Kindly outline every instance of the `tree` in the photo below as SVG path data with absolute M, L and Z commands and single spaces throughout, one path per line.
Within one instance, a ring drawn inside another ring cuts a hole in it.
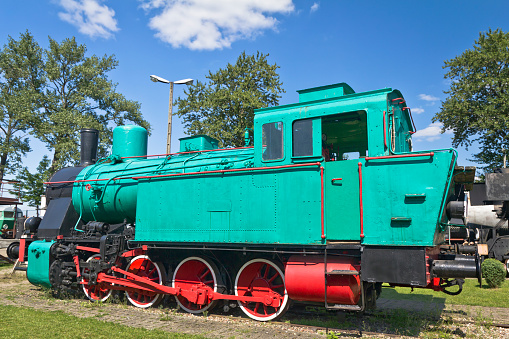
M 86 56 L 86 46 L 77 44 L 75 38 L 65 39 L 60 43 L 49 37 L 49 48 L 42 50 L 28 31 L 15 40 L 10 37 L 8 43 L 0 53 L 0 176 L 21 167 L 21 157 L 30 150 L 27 133 L 41 140 L 53 154 L 51 158 L 43 158 L 36 174 L 32 174 L 25 168 L 19 172 L 18 178 L 24 182 L 20 185 L 26 189 L 23 200 L 34 204 L 39 203 L 37 197 L 42 193 L 42 182 L 47 180 L 61 167 L 79 164 L 79 131 L 83 128 L 96 128 L 100 131 L 99 156 L 104 156 L 112 142 L 112 131 L 115 126 L 130 122 L 144 127 L 150 131 L 150 124 L 142 118 L 139 102 L 128 100 L 116 90 L 116 84 L 108 79 L 107 73 L 119 65 L 114 56 Z
M 38 98 L 40 111 L 35 120 L 30 121 L 31 133 L 46 144 L 47 148 L 54 151 L 49 173 L 52 174 L 63 166 L 79 164 L 79 130 L 83 128 L 96 128 L 100 131 L 99 155 L 105 155 L 112 141 L 112 131 L 115 125 L 123 125 L 127 122 L 132 122 L 145 128 L 150 131 L 150 124 L 142 118 L 139 102 L 127 100 L 122 94 L 116 92 L 116 85 L 109 80 L 106 74 L 119 64 L 113 55 L 100 58 L 94 55 L 86 57 L 86 46 L 77 44 L 74 37 L 59 43 L 49 37 L 49 47 L 44 54 L 44 70 L 47 81 Z
M 22 157 L 30 151 L 29 141 L 27 137 L 29 128 L 29 122 L 37 112 L 37 95 L 44 82 L 42 56 L 42 50 L 28 31 L 21 35 L 19 42 L 9 37 L 8 42 L 0 52 L 0 181 L 8 174 L 14 174 L 20 168 Z
M 490 30 L 480 34 L 472 49 L 467 50 L 459 56 L 445 62 L 444 68 L 449 69 L 444 77 L 451 80 L 450 90 L 443 92 L 450 96 L 442 103 L 441 111 L 434 116 L 433 121 L 443 122 L 442 132 L 449 129 L 454 132 L 452 143 L 454 147 L 463 146 L 467 148 L 477 141 L 480 146 L 480 152 L 474 155 L 474 161 L 481 164 L 486 164 L 485 171 L 501 166 L 504 154 L 509 150 L 509 92 L 509 34 L 499 29 L 494 31 Z
M 39 206 L 41 203 L 41 196 L 45 194 L 43 183 L 48 181 L 50 177 L 50 173 L 49 170 L 51 162 L 46 154 L 44 155 L 36 170 L 37 171 L 33 174 L 25 167 L 18 173 L 17 179 L 20 183 L 16 185 L 20 190 L 20 196 L 21 200 L 28 203 L 28 206 L 35 207 Z
M 206 77 L 209 81 L 205 83 L 199 81 L 185 89 L 185 98 L 177 98 L 175 105 L 179 107 L 176 115 L 182 117 L 187 134 L 206 134 L 219 140 L 222 147 L 234 146 L 239 147 L 244 145 L 244 134 L 245 128 L 253 128 L 254 109 L 276 105 L 284 90 L 279 76 L 276 71 L 280 67 L 275 64 L 271 65 L 267 60 L 268 54 L 263 54 L 259 52 L 255 55 L 247 55 L 244 51 L 238 58 L 234 65 L 228 63 L 225 69 L 220 69 L 214 73 L 210 72 Z

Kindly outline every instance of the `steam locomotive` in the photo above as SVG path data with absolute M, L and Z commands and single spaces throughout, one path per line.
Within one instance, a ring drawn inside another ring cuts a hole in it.
M 180 153 L 147 156 L 147 131 L 137 126 L 120 126 L 114 129 L 112 155 L 96 162 L 97 130 L 82 130 L 81 166 L 61 169 L 46 183 L 48 207 L 43 220 L 31 219 L 19 247 L 15 249 L 20 261 L 28 261 L 27 276 L 31 283 L 59 289 L 82 290 L 89 299 L 105 301 L 115 290 L 124 293 L 133 306 L 144 308 L 158 304 L 164 296 L 172 296 L 184 311 L 201 314 L 221 302 L 225 308 L 235 302 L 248 317 L 261 321 L 273 320 L 283 315 L 292 300 L 322 304 L 326 309 L 360 311 L 375 306 L 383 283 L 459 293 L 464 277 L 480 277 L 479 255 L 459 255 L 450 248 L 442 249 L 449 220 L 465 218 L 464 201 L 460 199 L 464 169 L 456 167 L 457 151 L 448 149 L 412 152 L 412 135 L 415 131 L 410 109 L 400 92 L 389 88 L 358 93 L 345 83 L 299 90 L 299 103 L 259 109 L 255 113 L 253 132 L 246 130 L 246 147 L 219 149 L 217 140 L 202 134 L 180 139 Z

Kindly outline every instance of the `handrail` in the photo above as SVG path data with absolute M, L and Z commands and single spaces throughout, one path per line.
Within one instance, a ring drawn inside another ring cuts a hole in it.
M 358 163 L 359 181 L 359 194 L 360 214 L 360 238 L 362 239 L 365 237 L 363 229 L 363 208 L 362 189 L 362 163 L 360 162 Z
M 430 152 L 428 153 L 408 154 L 399 154 L 387 156 L 383 156 L 367 157 L 363 158 L 367 161 L 371 160 L 384 159 L 402 158 L 415 157 L 419 157 L 428 156 L 432 157 L 434 156 L 434 152 Z
M 243 149 L 247 149 L 254 148 L 254 146 L 248 146 L 244 147 L 224 148 L 208 150 L 204 150 L 190 151 L 173 153 L 161 154 L 149 155 L 131 156 L 121 157 L 121 159 L 136 158 L 153 157 L 162 156 L 181 155 L 185 154 L 202 153 L 214 152 L 223 151 L 238 150 Z

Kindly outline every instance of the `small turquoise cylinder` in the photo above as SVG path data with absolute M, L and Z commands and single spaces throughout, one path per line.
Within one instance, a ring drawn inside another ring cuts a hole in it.
M 116 127 L 113 131 L 113 138 L 112 155 L 116 155 L 122 157 L 144 156 L 147 155 L 147 130 L 142 127 L 134 125 L 125 125 Z

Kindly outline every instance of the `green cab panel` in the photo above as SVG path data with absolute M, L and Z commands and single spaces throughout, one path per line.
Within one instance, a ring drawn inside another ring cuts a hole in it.
M 437 237 L 444 232 L 440 228 L 445 201 L 456 159 L 454 151 L 450 150 L 434 151 L 433 156 L 425 155 L 421 156 L 386 159 L 361 160 L 363 164 L 362 169 L 362 191 L 364 211 L 364 235 L 363 244 L 370 245 L 434 246 L 439 239 Z
M 42 286 L 50 288 L 51 284 L 49 280 L 49 268 L 51 264 L 51 260 L 50 249 L 54 241 L 47 242 L 45 241 L 34 241 L 29 245 L 28 250 L 28 256 L 27 279 L 34 285 Z

